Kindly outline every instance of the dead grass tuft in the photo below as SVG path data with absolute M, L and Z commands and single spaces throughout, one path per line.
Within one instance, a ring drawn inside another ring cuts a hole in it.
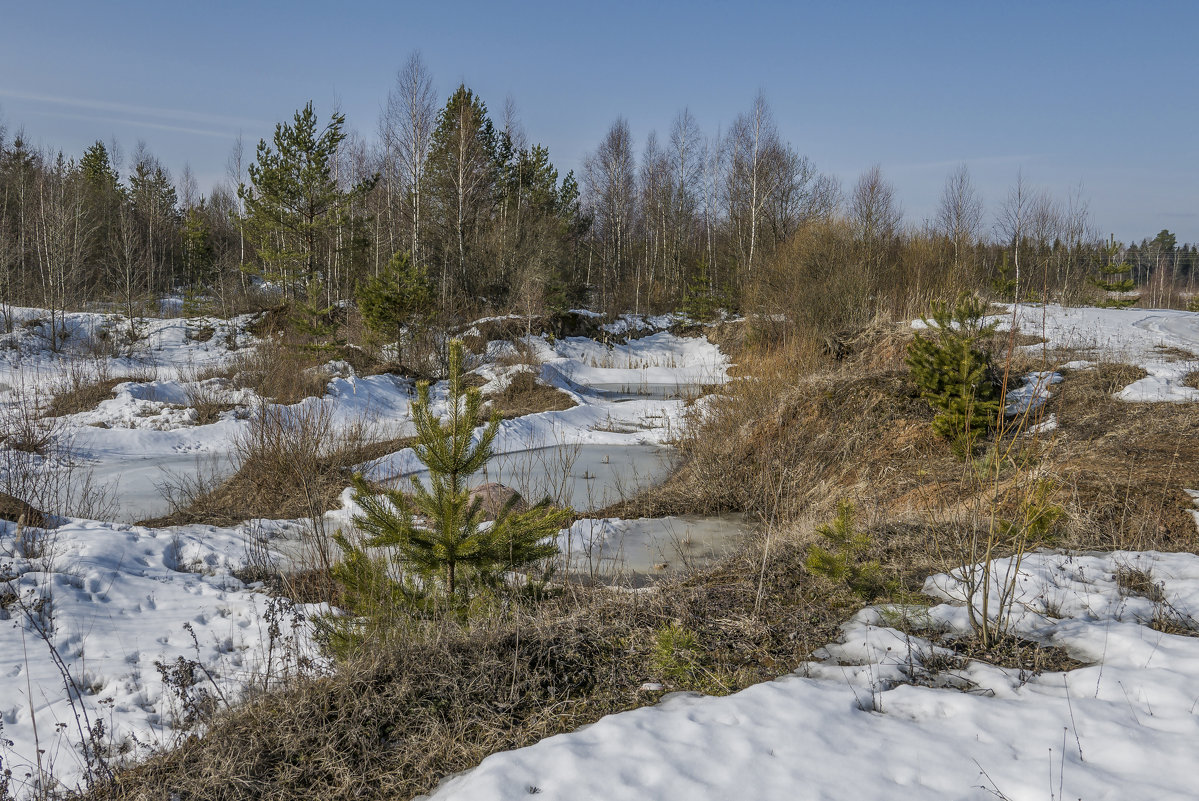
M 270 399 L 277 403 L 287 405 L 297 403 L 305 398 L 322 396 L 328 382 L 326 377 L 312 369 L 328 361 L 328 356 L 294 345 L 289 345 L 278 339 L 266 339 L 254 349 L 242 353 L 234 364 L 234 382 L 236 386 L 253 389 L 259 396 Z
M 94 410 L 101 402 L 112 398 L 114 387 L 131 379 L 124 377 L 117 377 L 65 386 L 54 394 L 45 411 L 46 417 L 60 417 Z
M 513 375 L 509 383 L 503 390 L 488 396 L 492 407 L 499 412 L 502 418 L 508 419 L 541 412 L 562 410 L 573 408 L 576 404 L 573 398 L 565 392 L 543 383 L 532 372 L 522 371 Z
M 1132 595 L 1142 597 L 1154 602 L 1159 603 L 1165 600 L 1163 585 L 1155 581 L 1150 570 L 1142 569 L 1129 564 L 1119 564 L 1114 577 L 1120 594 L 1126 596 Z
M 1049 646 L 1008 634 L 989 646 L 984 646 L 979 638 L 971 637 L 951 639 L 938 643 L 954 651 L 960 658 L 985 662 L 996 666 L 1019 671 L 1026 677 L 1038 675 L 1045 672 L 1069 671 L 1089 664 L 1071 657 L 1065 649 L 1057 646 Z

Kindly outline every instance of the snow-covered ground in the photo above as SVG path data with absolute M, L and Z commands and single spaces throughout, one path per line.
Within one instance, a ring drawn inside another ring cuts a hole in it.
M 1183 381 L 1189 373 L 1199 370 L 1199 313 L 1171 310 L 1073 308 L 1055 305 L 1022 305 L 1016 308 L 1015 319 L 1021 333 L 1045 337 L 1047 345 L 1027 345 L 1024 349 L 1034 354 L 1044 347 L 1066 349 L 1080 352 L 1084 359 L 1129 363 L 1143 368 L 1149 375 L 1121 389 L 1117 395 L 1122 399 L 1135 402 L 1182 401 L 1199 401 L 1199 390 L 1184 385 Z M 1072 368 L 1085 368 L 1087 361 L 1073 360 Z M 1004 328 L 1011 323 L 1011 313 L 1001 318 Z
M 236 700 L 246 687 L 296 671 L 298 659 L 316 659 L 305 621 L 315 607 L 284 608 L 236 579 L 231 572 L 246 562 L 246 537 L 242 530 L 195 526 L 159 530 L 83 520 L 67 520 L 55 530 L 27 529 L 18 545 L 15 524 L 0 521 L 0 758 L 13 775 L 18 797 L 35 789 L 40 775 L 51 775 L 71 786 L 85 773 L 86 763 L 78 745 L 99 722 L 105 732 L 96 739 L 110 758 L 173 742 L 186 707 L 162 679 L 182 659 L 204 666 L 185 673 L 197 683 L 190 692 L 208 692 L 216 699 Z
M 947 650 L 887 626 L 887 611 L 867 608 L 844 627 L 844 639 L 792 675 L 721 698 L 678 693 L 657 705 L 608 717 L 579 731 L 552 737 L 525 749 L 493 755 L 475 769 L 445 782 L 432 797 L 442 801 L 508 799 L 654 799 L 658 801 L 743 798 L 767 801 L 798 799 L 1089 799 L 1194 799 L 1195 743 L 1199 736 L 1199 638 L 1159 632 L 1148 625 L 1164 609 L 1199 613 L 1199 557 L 1192 554 L 1120 553 L 1067 556 L 1046 553 L 1032 556 L 1022 565 L 1016 631 L 1022 636 L 1060 647 L 1091 666 L 1030 677 L 981 663 L 970 663 L 938 677 L 922 666 Z M 1114 576 L 1123 565 L 1149 571 L 1163 586 L 1163 603 L 1121 593 Z M 962 635 L 969 630 L 962 605 L 944 604 L 929 609 L 922 623 Z M 961 585 L 953 576 L 931 577 L 925 590 L 961 602 Z M 931 686 L 951 682 L 962 688 Z
M 269 596 L 233 576 L 259 544 L 281 559 L 305 560 L 307 521 L 255 520 L 227 528 L 199 525 L 154 529 L 123 523 L 62 517 L 54 530 L 27 529 L 18 544 L 15 524 L 0 522 L 0 758 L 23 793 L 32 791 L 40 771 L 69 784 L 79 781 L 87 766 L 79 745 L 91 723 L 104 722 L 103 746 L 132 755 L 173 740 L 183 708 L 161 674 L 182 659 L 196 662 L 194 691 L 234 700 L 247 687 L 294 668 L 299 658 L 318 664 L 306 620 L 316 608 L 272 609 Z M 166 509 L 157 485 L 177 474 L 232 470 L 233 442 L 250 425 L 248 410 L 258 399 L 251 392 L 211 382 L 224 401 L 241 405 L 214 423 L 196 426 L 186 392 L 201 368 L 223 366 L 257 343 L 246 331 L 250 318 L 151 320 L 131 357 L 82 347 L 105 328 L 119 333 L 123 320 L 110 314 L 71 314 L 65 352 L 50 353 L 43 326 L 22 324 L 0 342 L 0 410 L 14 410 L 37 394 L 51 393 L 83 365 L 97 377 L 131 377 L 96 407 L 58 421 L 71 464 L 47 463 L 47 470 L 83 469 L 114 492 L 122 521 L 145 518 Z M 497 456 L 481 479 L 537 484 L 534 473 L 544 472 L 546 486 L 569 472 L 597 507 L 613 487 L 629 492 L 668 469 L 669 440 L 678 433 L 686 402 L 677 396 L 725 380 L 726 358 L 705 340 L 679 338 L 663 332 L 611 348 L 585 339 L 530 340 L 545 380 L 568 391 L 578 406 L 504 422 L 496 442 Z M 291 407 L 297 414 L 321 405 L 337 426 L 365 422 L 379 439 L 411 435 L 412 383 L 389 375 L 363 377 L 335 364 L 324 394 Z M 495 389 L 526 365 L 501 366 L 496 359 L 511 355 L 511 345 L 493 342 L 476 369 Z M 401 476 L 416 466 L 410 449 L 362 466 L 373 477 Z M 324 520 L 330 531 L 350 525 L 355 508 L 348 492 Z M 432 387 L 433 406 L 444 408 L 446 389 L 443 383 Z M 42 319 L 39 309 L 17 309 L 21 321 Z M 649 383 L 671 391 L 646 392 Z
M 1188 742 L 1195 734 L 1199 673 L 1199 640 L 1152 630 L 1145 625 L 1162 606 L 1120 595 L 1111 578 L 1121 560 L 1153 569 L 1173 610 L 1199 611 L 1199 556 L 1154 554 L 1062 556 L 1044 553 L 1024 564 L 1030 607 L 1017 623 L 1022 635 L 1059 644 L 1092 667 L 1022 681 L 1018 674 L 976 664 L 962 670 L 969 692 L 901 683 L 933 646 L 888 628 L 879 612 L 865 612 L 847 626 L 845 640 L 792 676 L 721 699 L 679 696 L 517 752 L 495 755 L 476 770 L 445 784 L 438 797 L 689 798 L 929 798 L 1190 797 Z M 11 586 L 0 626 L 0 700 L 0 755 L 19 781 L 41 761 L 70 783 L 82 774 L 78 712 L 105 723 L 108 743 L 168 743 L 178 706 L 154 664 L 196 659 L 213 673 L 197 685 L 230 697 L 278 667 L 280 648 L 289 659 L 312 656 L 302 609 L 284 616 L 278 637 L 270 637 L 266 596 L 232 575 L 249 560 L 249 544 L 264 539 L 294 552 L 305 525 L 300 521 L 253 520 L 236 527 L 189 526 L 157 530 L 115 522 L 66 519 L 27 550 L 15 542 L 15 525 L 0 523 L 0 595 Z M 181 402 L 197 367 L 222 365 L 253 344 L 244 321 L 175 320 L 150 321 L 147 340 L 132 356 L 87 356 L 108 376 L 134 376 L 96 409 L 64 419 L 75 460 L 103 480 L 117 479 L 124 520 L 148 516 L 165 466 L 185 472 L 197 457 L 224 460 L 249 421 L 235 409 L 210 425 L 196 425 Z M 501 457 L 540 459 L 550 479 L 580 447 L 665 453 L 683 421 L 689 395 L 725 380 L 726 358 L 709 342 L 659 332 L 616 346 L 579 338 L 530 340 L 542 379 L 573 395 L 576 407 L 503 422 L 496 444 Z M 1199 365 L 1199 315 L 1169 311 L 1070 309 L 1050 306 L 1017 309 L 1024 333 L 1044 331 L 1051 344 L 1086 349 L 1086 359 L 1130 361 L 1151 374 L 1119 393 L 1125 400 L 1199 400 L 1181 380 Z M 368 418 L 380 437 L 411 434 L 412 386 L 391 376 L 360 377 L 343 371 L 317 400 L 341 424 Z M 13 408 L 36 387 L 52 386 L 71 370 L 70 360 L 48 352 L 35 326 L 23 326 L 0 342 L 0 409 Z M 512 364 L 510 346 L 492 343 L 476 371 L 495 388 L 528 365 Z M 590 535 L 589 548 L 612 548 L 636 526 L 612 519 L 562 534 L 563 543 Z M 403 478 L 417 469 L 411 451 L 399 451 L 363 467 L 374 479 Z M 96 314 L 69 316 L 75 340 L 117 318 Z M 961 632 L 962 608 L 945 604 L 928 613 L 934 622 Z M 1038 404 L 1057 373 L 1027 387 L 1024 402 Z M 346 526 L 354 509 L 347 506 L 326 516 L 329 527 Z M 954 595 L 954 580 L 944 576 L 930 580 L 929 591 Z M 625 327 L 663 328 L 670 321 L 628 318 Z M 434 403 L 444 403 L 444 385 L 433 388 Z M 38 319 L 38 310 L 18 310 L 23 319 Z

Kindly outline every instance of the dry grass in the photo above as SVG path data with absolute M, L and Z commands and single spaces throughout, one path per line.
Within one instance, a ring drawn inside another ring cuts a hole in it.
M 239 356 L 233 367 L 233 379 L 236 386 L 253 389 L 259 396 L 284 405 L 296 403 L 308 397 L 321 397 L 328 382 L 326 378 L 312 369 L 327 361 L 329 355 L 286 344 L 276 338 L 263 341 L 258 347 Z
M 334 425 L 330 407 L 280 407 L 263 404 L 254 412 L 248 432 L 234 443 L 239 467 L 228 479 L 188 479 L 167 488 L 171 511 L 166 515 L 142 522 L 150 527 L 196 523 L 225 526 L 256 518 L 289 519 L 311 519 L 339 506 L 339 495 L 350 485 L 355 466 L 411 445 L 411 439 L 376 440 L 367 425 L 345 427 Z
M 539 605 L 521 608 L 514 617 L 478 622 L 467 632 L 454 624 L 415 624 L 410 632 L 341 665 L 334 675 L 304 680 L 226 712 L 208 732 L 118 776 L 116 784 L 93 792 L 94 799 L 177 798 L 183 799 L 406 798 L 432 790 L 442 778 L 473 766 L 494 751 L 523 746 L 599 719 L 604 715 L 655 701 L 662 693 L 640 691 L 643 682 L 662 681 L 668 688 L 730 692 L 791 670 L 816 646 L 832 637 L 845 610 L 827 598 L 828 587 L 804 572 L 801 548 L 777 540 L 764 564 L 760 543 L 715 570 L 662 585 L 662 592 L 631 594 L 575 587 Z M 687 668 L 670 679 L 662 674 L 659 633 L 670 625 L 692 634 L 696 650 L 687 654 Z M 762 564 L 762 603 L 754 610 Z
M 1184 385 L 1191 388 L 1199 389 L 1199 371 L 1192 371 L 1185 376 L 1183 380 Z
M 1114 576 L 1119 592 L 1125 596 L 1137 596 L 1146 598 L 1154 602 L 1160 602 L 1165 600 L 1163 587 L 1159 582 L 1155 581 L 1151 571 L 1136 567 L 1129 564 L 1119 564 Z
M 60 388 L 51 399 L 45 411 L 46 417 L 60 417 L 93 410 L 102 402 L 111 398 L 115 386 L 132 379 L 125 377 L 117 377 L 77 383 Z
M 698 414 L 678 445 L 684 459 L 675 475 L 663 485 L 603 512 L 626 515 L 693 512 L 743 511 L 767 521 L 827 518 L 840 498 L 850 498 L 871 521 L 927 527 L 970 518 L 971 511 L 985 508 L 994 492 L 972 467 L 963 465 L 931 431 L 932 410 L 918 395 L 903 359 L 911 333 L 906 327 L 875 325 L 845 340 L 839 361 L 814 355 L 810 346 L 787 353 L 773 352 L 741 359 L 744 377 Z M 1199 430 L 1199 406 L 1191 404 L 1131 404 L 1116 399 L 1112 394 L 1145 375 L 1142 369 L 1124 364 L 1101 364 L 1088 370 L 1070 371 L 1042 412 L 1055 415 L 1059 426 L 1051 435 L 1021 434 L 1011 469 L 1032 469 L 1053 489 L 1049 501 L 1068 513 L 1057 544 L 1067 547 L 1191 549 L 1197 541 L 1190 500 L 1182 488 L 1199 486 L 1199 440 L 1178 433 Z M 1013 376 L 1044 366 L 1017 362 L 1010 368 Z M 796 364 L 816 365 L 805 372 Z
M 509 419 L 535 413 L 568 409 L 577 405 L 570 395 L 554 387 L 544 384 L 532 373 L 521 371 L 512 376 L 511 380 L 503 390 L 488 396 L 492 408 L 499 412 L 502 418 Z

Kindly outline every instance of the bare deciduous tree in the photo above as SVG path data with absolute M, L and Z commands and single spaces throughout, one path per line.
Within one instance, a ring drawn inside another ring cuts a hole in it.
M 618 116 L 595 152 L 586 158 L 584 166 L 584 182 L 586 189 L 586 202 L 595 220 L 594 231 L 600 242 L 601 256 L 601 287 L 604 292 L 622 275 L 626 257 L 626 240 L 629 236 L 635 209 L 634 193 L 635 181 L 631 135 L 627 120 Z M 608 298 L 602 295 L 601 303 L 606 305 Z M 586 282 L 592 283 L 589 274 Z
M 740 260 L 745 275 L 752 275 L 758 248 L 758 243 L 764 210 L 773 190 L 772 181 L 778 174 L 770 168 L 771 156 L 780 146 L 773 115 L 763 93 L 759 92 L 749 112 L 738 116 L 729 130 L 726 147 L 728 158 L 728 169 L 726 183 L 726 205 L 735 233 Z
M 422 257 L 421 246 L 424 209 L 423 187 L 425 170 L 436 120 L 436 97 L 431 76 L 419 52 L 414 52 L 397 74 L 395 86 L 389 93 L 385 109 L 379 125 L 384 154 L 382 171 L 391 230 L 395 230 L 401 208 L 408 225 L 408 245 L 412 259 L 419 264 Z
M 980 233 L 984 210 L 983 202 L 973 185 L 967 165 L 963 163 L 947 177 L 935 218 L 935 231 L 950 241 L 953 248 L 955 266 L 961 264 L 963 251 L 972 245 Z

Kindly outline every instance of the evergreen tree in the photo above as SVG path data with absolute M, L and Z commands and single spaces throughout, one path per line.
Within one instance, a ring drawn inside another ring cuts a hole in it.
M 85 202 L 95 231 L 86 260 L 93 273 L 97 275 L 103 272 L 107 260 L 108 244 L 112 237 L 119 206 L 123 201 L 117 173 L 111 164 L 107 149 L 102 141 L 96 141 L 85 152 L 80 161 L 80 171 L 86 190 Z
M 436 245 L 434 259 L 441 262 L 441 295 L 444 302 L 451 289 L 451 264 L 457 289 L 466 294 L 473 293 L 480 282 L 481 265 L 476 258 L 476 246 L 480 225 L 490 210 L 499 158 L 497 135 L 482 100 L 464 85 L 460 85 L 443 108 L 434 131 L 425 174 L 430 210 Z
M 928 334 L 918 334 L 909 346 L 907 360 L 912 376 L 922 395 L 938 411 L 933 421 L 933 430 L 950 441 L 955 453 L 964 458 L 974 451 L 977 440 L 996 423 L 1000 409 L 1000 391 L 993 380 L 989 356 L 983 348 L 983 340 L 994 332 L 996 323 L 984 324 L 985 300 L 963 293 L 953 306 L 939 301 L 934 304 L 931 324 L 927 318 L 922 318 L 928 328 Z
M 855 530 L 855 506 L 845 499 L 838 503 L 837 514 L 833 521 L 819 526 L 816 532 L 822 537 L 823 545 L 812 545 L 804 564 L 812 573 L 823 576 L 833 581 L 843 583 L 855 594 L 869 602 L 895 589 L 895 582 L 887 580 L 880 562 L 866 558 L 872 545 L 870 533 Z
M 413 499 L 393 490 L 376 496 L 360 477 L 356 481 L 355 499 L 364 512 L 354 520 L 367 537 L 367 547 L 395 547 L 402 572 L 420 578 L 419 593 L 423 598 L 444 597 L 453 606 L 464 610 L 474 590 L 498 586 L 504 572 L 526 567 L 557 554 L 557 546 L 550 538 L 570 520 L 571 510 L 554 508 L 547 500 L 523 512 L 516 512 L 514 497 L 489 525 L 484 522 L 480 498 L 472 500 L 467 480 L 489 461 L 500 418 L 493 412 L 489 422 L 476 437 L 474 429 L 483 403 L 478 389 L 464 384 L 462 342 L 455 340 L 450 345 L 448 420 L 444 425 L 431 408 L 429 384 L 421 383 L 412 411 L 420 442 L 415 448 L 417 458 L 429 471 L 428 483 L 416 481 Z M 343 538 L 339 541 L 353 563 L 362 566 L 361 552 Z
M 184 277 L 189 286 L 200 288 L 207 286 L 214 280 L 215 256 L 208 216 L 205 209 L 205 202 L 202 198 L 199 205 L 188 209 L 184 219 L 182 231 L 182 250 Z
M 320 132 L 313 105 L 310 101 L 303 109 L 295 113 L 292 124 L 277 123 L 272 146 L 260 139 L 255 163 L 247 168 L 251 186 L 239 185 L 238 195 L 245 202 L 245 223 L 248 233 L 257 243 L 259 256 L 270 279 L 280 281 L 293 292 L 319 273 L 327 274 L 335 245 L 332 234 L 348 213 L 351 201 L 371 188 L 375 179 L 369 179 L 345 191 L 338 184 L 334 171 L 338 147 L 345 138 L 344 115 L 335 114 Z
M 403 348 L 410 336 L 411 329 L 422 326 L 432 315 L 434 299 L 432 287 L 423 266 L 414 263 L 408 253 L 395 252 L 381 275 L 369 278 L 358 287 L 357 298 L 359 308 L 368 327 L 379 336 L 394 337 L 397 364 L 403 364 Z
M 1135 282 L 1132 276 L 1133 267 L 1125 261 L 1117 258 L 1121 245 L 1113 240 L 1105 249 L 1103 258 L 1099 265 L 1098 274 L 1091 277 L 1091 283 L 1106 293 L 1121 293 L 1118 297 L 1105 296 L 1097 301 L 1096 306 L 1103 308 L 1125 308 L 1133 305 L 1139 301 L 1139 296 L 1128 297 L 1124 295 L 1135 290 Z
M 719 299 L 710 286 L 710 278 L 706 261 L 701 261 L 694 277 L 687 285 L 682 305 L 682 312 L 693 320 L 702 321 L 710 320 L 715 316 L 718 306 Z

